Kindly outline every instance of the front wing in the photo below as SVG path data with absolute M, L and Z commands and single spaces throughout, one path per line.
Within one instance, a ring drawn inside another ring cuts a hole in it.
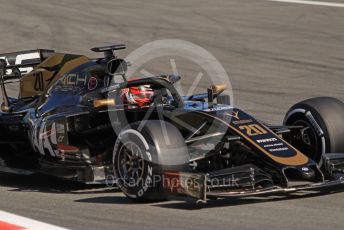
M 184 172 L 178 172 L 164 171 L 164 186 L 165 190 L 171 194 L 176 195 L 185 195 L 196 199 L 198 203 L 206 203 L 208 198 L 217 198 L 240 197 L 262 195 L 269 195 L 281 193 L 288 193 L 297 191 L 302 190 L 311 190 L 334 186 L 343 185 L 344 183 L 344 175 L 339 177 L 334 180 L 328 180 L 323 182 L 317 183 L 308 183 L 301 185 L 291 187 L 287 187 L 273 186 L 266 188 L 256 188 L 253 186 L 249 189 L 231 189 L 225 188 L 221 191 L 211 191 L 210 187 L 207 184 L 208 180 L 208 176 L 205 174 L 199 174 Z

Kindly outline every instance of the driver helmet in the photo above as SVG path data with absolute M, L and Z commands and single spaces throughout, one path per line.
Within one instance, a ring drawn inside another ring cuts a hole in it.
M 136 105 L 140 107 L 149 106 L 152 102 L 154 94 L 154 92 L 151 87 L 150 85 L 138 85 L 140 86 L 135 86 L 127 88 L 121 90 L 121 97 L 123 104 L 132 105 Z M 141 78 L 134 77 L 136 78 L 131 78 L 129 81 L 137 80 Z

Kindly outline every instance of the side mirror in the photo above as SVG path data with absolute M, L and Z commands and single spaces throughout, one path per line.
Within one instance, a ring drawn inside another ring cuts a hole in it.
M 122 59 L 111 59 L 107 64 L 107 73 L 111 74 L 112 75 L 124 75 L 126 73 L 128 65 L 126 61 Z
M 213 85 L 209 88 L 207 89 L 208 97 L 208 102 L 210 106 L 212 106 L 213 100 L 218 97 L 221 93 L 227 89 L 227 85 L 225 84 L 220 84 L 216 85 Z
M 217 85 L 212 85 L 212 90 L 214 95 L 215 94 L 216 96 L 220 94 L 227 89 L 227 85 L 225 84 L 221 84 Z

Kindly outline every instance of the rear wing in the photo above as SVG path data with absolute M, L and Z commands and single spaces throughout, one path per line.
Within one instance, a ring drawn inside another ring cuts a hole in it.
M 46 59 L 55 53 L 54 50 L 40 49 L 36 49 L 38 50 L 32 50 L 17 52 L 0 54 L 0 59 L 4 59 L 5 60 L 7 64 L 6 68 L 7 70 L 6 74 L 11 74 L 13 68 L 19 68 L 20 71 L 22 75 L 26 74 L 32 71 L 34 67 L 38 65 L 44 61 Z

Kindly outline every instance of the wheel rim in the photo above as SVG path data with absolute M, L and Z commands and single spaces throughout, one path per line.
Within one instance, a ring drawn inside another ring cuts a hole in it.
M 136 143 L 132 142 L 127 142 L 121 146 L 118 157 L 118 170 L 120 178 L 120 179 L 124 184 L 127 187 L 133 187 L 138 185 L 138 184 L 142 179 L 144 171 L 144 161 L 141 149 Z
M 307 122 L 303 120 L 299 120 L 295 122 L 294 121 L 293 125 L 298 126 L 303 126 L 304 128 L 300 130 L 299 136 L 296 139 L 296 145 L 299 146 L 299 150 L 306 154 L 309 157 L 314 160 L 316 160 L 319 150 L 319 146 L 318 148 L 319 143 L 316 132 L 315 131 L 308 122 Z

